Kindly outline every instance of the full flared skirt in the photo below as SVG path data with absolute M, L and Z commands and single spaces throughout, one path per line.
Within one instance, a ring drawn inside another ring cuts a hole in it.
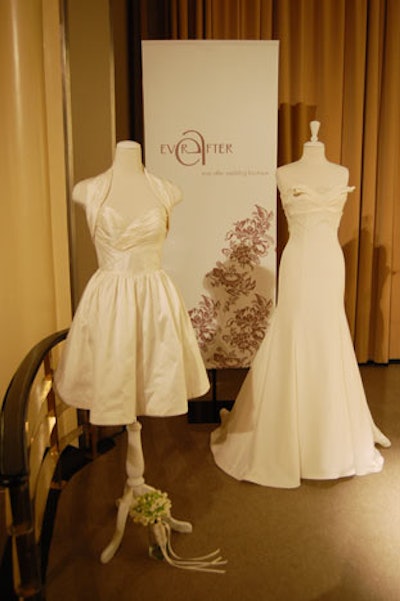
M 187 410 L 187 399 L 204 395 L 209 387 L 208 378 L 191 323 L 180 294 L 164 271 L 158 270 L 134 276 L 99 270 L 92 276 L 83 294 L 71 326 L 55 376 L 55 384 L 58 394 L 67 404 L 90 411 L 90 422 L 100 425 L 129 424 L 141 415 L 166 416 L 184 414 Z

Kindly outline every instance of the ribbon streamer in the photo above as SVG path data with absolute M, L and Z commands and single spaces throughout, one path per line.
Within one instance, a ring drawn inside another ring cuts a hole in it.
M 220 550 L 218 549 L 206 555 L 197 557 L 187 558 L 183 558 L 176 554 L 173 549 L 171 543 L 171 529 L 168 523 L 163 520 L 160 520 L 151 525 L 156 540 L 164 558 L 170 565 L 177 568 L 189 570 L 216 573 L 225 573 L 224 569 L 219 567 L 228 563 L 220 555 Z

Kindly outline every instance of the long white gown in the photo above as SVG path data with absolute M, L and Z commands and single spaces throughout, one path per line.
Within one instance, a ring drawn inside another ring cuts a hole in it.
M 112 169 L 90 180 L 85 206 L 89 228 L 96 248 L 99 267 L 87 284 L 75 314 L 55 376 L 55 384 L 58 394 L 67 404 L 90 411 L 90 422 L 100 425 L 130 424 L 139 415 L 165 416 L 181 414 L 187 412 L 187 399 L 203 395 L 209 389 L 209 381 L 190 320 L 180 294 L 168 276 L 161 268 L 161 251 L 167 233 L 169 217 L 173 205 L 180 200 L 180 190 L 171 183 L 145 172 L 152 189 L 159 202 L 138 218 L 128 221 L 105 202 L 112 178 Z
M 235 478 L 275 487 L 291 488 L 299 486 L 302 479 L 330 479 L 381 471 L 384 460 L 374 443 L 389 447 L 390 443 L 374 424 L 367 403 L 344 310 L 344 257 L 338 241 L 337 232 L 347 195 L 352 188 L 340 186 L 318 191 L 302 184 L 280 192 L 289 228 L 290 236 L 281 258 L 277 306 L 268 332 L 258 351 L 231 412 L 223 414 L 221 426 L 211 434 L 211 448 L 218 466 Z

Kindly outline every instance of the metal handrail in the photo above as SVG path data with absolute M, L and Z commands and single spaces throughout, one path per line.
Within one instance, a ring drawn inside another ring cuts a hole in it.
M 68 329 L 64 329 L 48 336 L 35 345 L 24 358 L 12 378 L 5 394 L 0 413 L 0 484 L 7 487 L 21 483 L 27 480 L 29 473 L 28 452 L 25 428 L 26 416 L 31 386 L 44 359 L 51 349 L 67 337 Z
M 32 385 L 42 365 L 51 377 L 52 372 L 50 356 L 52 349 L 66 338 L 69 329 L 64 329 L 43 339 L 30 350 L 17 369 L 6 391 L 0 411 L 0 487 L 7 488 L 12 519 L 10 531 L 15 550 L 12 561 L 18 562 L 13 574 L 19 574 L 18 581 L 14 582 L 15 592 L 18 598 L 23 598 L 30 601 L 45 601 L 44 574 L 45 565 L 43 565 L 35 534 L 34 509 L 30 491 L 29 480 L 30 475 L 28 442 L 26 432 L 26 423 Z M 47 399 L 53 398 L 50 391 Z

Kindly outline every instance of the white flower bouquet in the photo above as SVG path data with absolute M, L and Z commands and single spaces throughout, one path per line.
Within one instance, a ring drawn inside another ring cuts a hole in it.
M 129 513 L 134 522 L 148 527 L 149 531 L 149 552 L 150 556 L 156 559 L 164 559 L 171 565 L 178 568 L 197 571 L 220 573 L 224 573 L 226 571 L 221 567 L 227 563 L 220 557 L 218 550 L 204 556 L 184 559 L 176 554 L 172 548 L 171 543 L 171 526 L 175 521 L 171 516 L 171 501 L 166 493 L 156 489 L 152 489 L 140 496 L 134 498 L 130 507 Z
M 169 517 L 170 516 L 171 502 L 166 493 L 159 490 L 154 489 L 138 497 L 134 498 L 133 502 L 130 508 L 130 515 L 135 523 L 139 523 L 145 526 L 161 521 Z

